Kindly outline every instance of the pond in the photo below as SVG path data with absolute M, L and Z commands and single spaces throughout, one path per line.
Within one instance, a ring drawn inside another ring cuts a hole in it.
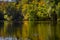
M 14 39 L 19 40 L 60 40 L 60 30 L 59 32 L 60 28 L 60 22 L 56 22 L 54 23 L 50 21 L 0 21 L 0 39 L 4 40 L 2 39 L 7 40 L 16 40 Z

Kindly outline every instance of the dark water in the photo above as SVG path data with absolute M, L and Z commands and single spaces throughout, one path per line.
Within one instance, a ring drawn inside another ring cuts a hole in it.
M 36 22 L 32 21 L 0 21 L 0 37 L 4 37 L 2 38 L 9 37 L 13 37 L 11 38 L 15 37 L 19 40 L 60 40 L 60 30 L 59 32 L 60 28 L 60 22 L 56 22 L 46 21 L 34 21 Z M 5 39 L 4 38 L 4 40 L 5 40 Z

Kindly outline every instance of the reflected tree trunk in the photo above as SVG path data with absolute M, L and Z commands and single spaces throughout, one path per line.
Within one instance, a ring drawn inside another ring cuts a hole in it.
M 57 25 L 57 21 L 51 21 L 51 36 L 53 36 L 49 39 L 53 40 L 57 40 L 56 31 Z

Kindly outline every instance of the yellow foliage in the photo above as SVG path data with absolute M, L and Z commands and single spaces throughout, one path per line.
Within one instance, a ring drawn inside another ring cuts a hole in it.
M 40 15 L 43 13 L 39 12 L 37 14 L 38 16 L 42 16 Z
M 60 1 L 58 4 L 58 7 L 60 7 Z
M 28 19 L 29 17 L 29 13 L 27 13 L 24 17 L 24 19 Z
M 38 4 L 42 6 L 46 3 L 44 1 L 40 1 Z
M 7 19 L 8 15 L 4 15 L 4 18 Z
M 22 7 L 22 11 L 23 15 L 26 14 L 27 10 L 26 11 L 27 7 L 28 4 L 24 4 Z
M 27 8 L 27 4 L 24 4 L 22 7 L 23 9 L 26 8 Z
M 3 11 L 5 15 L 6 11 L 6 10 Z

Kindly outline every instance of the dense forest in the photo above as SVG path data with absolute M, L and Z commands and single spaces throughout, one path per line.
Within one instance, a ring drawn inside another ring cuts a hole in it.
M 49 0 L 45 0 L 45 1 L 44 0 L 21 0 L 16 2 L 2 2 L 0 3 L 1 5 L 0 5 L 0 11 L 4 15 L 4 19 L 6 19 L 6 20 L 13 20 L 13 19 L 21 20 L 22 18 L 23 20 L 37 20 L 37 21 L 46 19 L 45 20 L 51 18 L 50 14 L 55 10 L 58 16 L 58 19 L 60 17 L 59 15 L 60 15 L 60 11 L 59 10 L 60 10 L 60 2 L 57 1 L 55 2 L 55 1 L 49 1 Z M 56 2 L 57 2 L 57 3 Z M 19 18 L 18 17 L 19 17 Z

